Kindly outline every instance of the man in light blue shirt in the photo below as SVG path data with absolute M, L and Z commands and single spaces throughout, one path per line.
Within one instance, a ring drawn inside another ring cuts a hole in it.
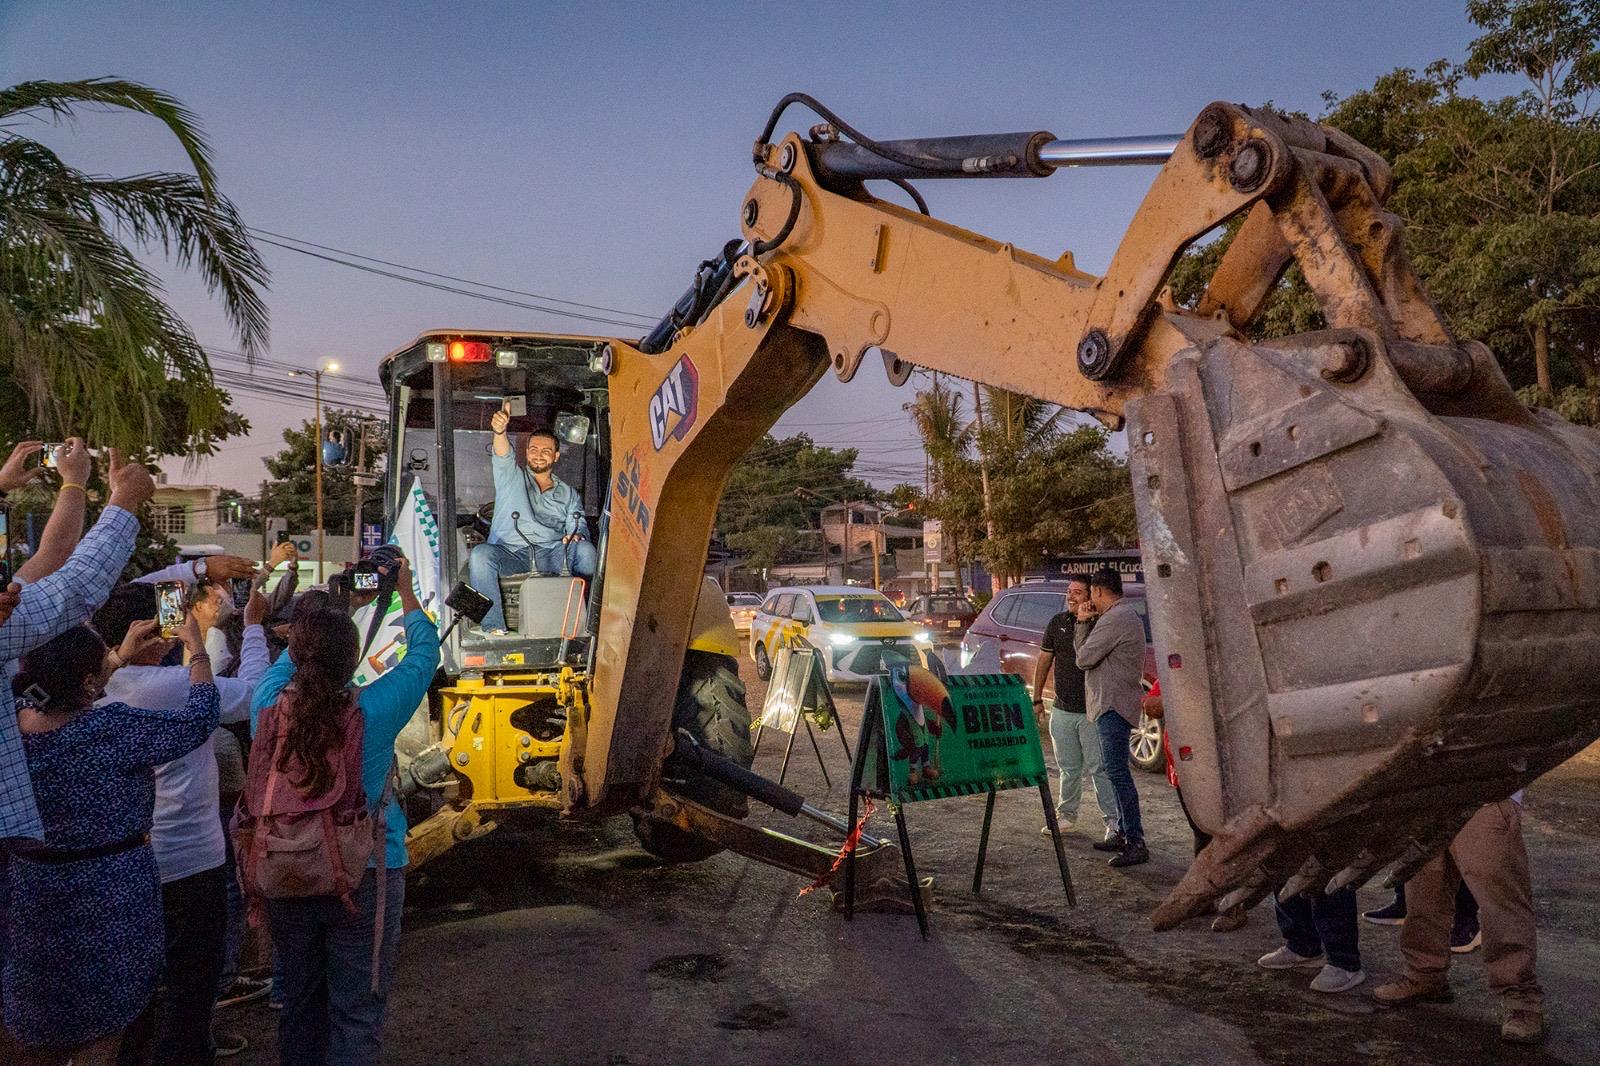
M 482 631 L 491 636 L 505 633 L 505 620 L 498 578 L 502 574 L 536 571 L 556 573 L 566 570 L 584 579 L 594 576 L 597 554 L 587 539 L 582 499 L 575 489 L 555 476 L 552 470 L 559 456 L 559 440 L 548 430 L 536 430 L 528 435 L 522 464 L 516 459 L 507 432 L 511 416 L 509 400 L 490 418 L 493 435 L 492 466 L 496 493 L 493 518 L 487 543 L 474 547 L 469 557 L 470 585 L 491 600 L 492 607 L 482 622 Z

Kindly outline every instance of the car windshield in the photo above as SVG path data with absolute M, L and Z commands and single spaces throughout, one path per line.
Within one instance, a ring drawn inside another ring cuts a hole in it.
M 903 617 L 891 601 L 881 594 L 845 596 L 816 596 L 816 604 L 821 621 L 833 623 L 879 622 L 903 621 Z
M 928 600 L 926 608 L 928 613 L 941 613 L 948 614 L 965 613 L 970 611 L 970 603 L 962 597 L 933 597 Z
M 752 594 L 736 594 L 728 595 L 728 601 L 731 607 L 758 607 L 762 602 L 759 596 Z

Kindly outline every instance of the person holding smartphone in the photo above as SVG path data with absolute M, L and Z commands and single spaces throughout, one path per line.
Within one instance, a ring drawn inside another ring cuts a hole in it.
M 183 701 L 177 709 L 136 708 L 120 701 L 98 702 L 108 667 L 114 669 L 122 656 L 137 658 L 156 627 L 130 628 L 118 655 L 111 655 L 99 634 L 80 623 L 24 656 L 18 674 L 7 687 L 22 703 L 17 718 L 44 828 L 39 841 L 10 848 L 6 878 L 8 890 L 3 995 L 5 1025 L 11 1037 L 27 1051 L 47 1060 L 107 1065 L 115 1062 L 123 1031 L 144 1012 L 156 990 L 161 971 L 164 926 L 155 855 L 149 842 L 155 791 L 154 766 L 177 759 L 203 745 L 218 721 L 218 697 L 199 631 L 190 618 L 179 633 L 190 658 Z
M 473 548 L 469 560 L 470 584 L 493 604 L 479 631 L 488 636 L 505 634 L 505 620 L 498 578 L 504 574 L 535 570 L 548 573 L 567 571 L 584 578 L 593 577 L 598 559 L 593 545 L 588 542 L 581 495 L 552 472 L 560 454 L 560 440 L 548 429 L 536 429 L 525 436 L 520 462 L 508 435 L 512 408 L 508 399 L 491 418 L 493 441 L 491 461 L 496 492 L 493 517 L 487 542 Z

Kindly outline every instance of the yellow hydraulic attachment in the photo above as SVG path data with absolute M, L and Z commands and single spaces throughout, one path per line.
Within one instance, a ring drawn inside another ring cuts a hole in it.
M 606 380 L 610 505 L 590 671 L 463 676 L 443 692 L 443 745 L 473 807 L 489 813 L 516 796 L 516 763 L 554 759 L 538 802 L 578 815 L 624 812 L 747 850 L 736 815 L 683 804 L 695 781 L 678 758 L 686 685 L 707 683 L 690 651 L 715 508 L 731 466 L 827 371 L 848 382 L 870 355 L 898 385 L 915 365 L 1027 393 L 1126 427 L 1157 655 L 1180 782 L 1192 816 L 1214 839 L 1155 917 L 1165 927 L 1211 904 L 1363 881 L 1392 863 L 1402 876 L 1448 839 L 1477 806 L 1508 795 L 1600 734 L 1600 695 L 1588 681 L 1600 656 L 1600 437 L 1518 402 L 1486 347 L 1455 338 L 1405 259 L 1399 218 L 1383 208 L 1393 180 L 1383 160 L 1334 129 L 1224 102 L 1208 106 L 1180 138 L 1065 142 L 1044 131 L 890 142 L 869 140 L 806 96 L 782 101 L 753 149 L 757 179 L 740 206 L 741 236 L 706 264 L 674 311 L 646 339 L 548 338 L 515 342 L 585 348 Z M 1046 176 L 1061 165 L 1163 162 L 1103 277 L 1077 270 L 1070 254 L 1038 256 L 875 197 L 866 182 Z M 1289 264 L 1297 263 L 1323 309 L 1325 331 L 1250 345 L 1246 331 Z M 1188 244 L 1240 215 L 1244 221 L 1196 307 L 1176 307 L 1164 286 Z M 560 706 L 561 734 L 542 740 L 508 705 Z M 798 102 L 826 120 L 807 135 L 774 136 L 784 108 Z M 764 859 L 811 872 L 816 862 L 767 850 Z

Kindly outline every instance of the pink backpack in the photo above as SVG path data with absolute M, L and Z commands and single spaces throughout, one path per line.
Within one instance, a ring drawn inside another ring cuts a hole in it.
M 264 900 L 336 896 L 353 912 L 354 896 L 376 848 L 377 901 L 373 979 L 377 981 L 377 959 L 384 919 L 386 858 L 384 810 L 390 797 L 394 775 L 391 771 L 375 812 L 369 807 L 362 781 L 364 719 L 353 691 L 340 715 L 340 743 L 328 753 L 335 773 L 332 786 L 320 796 L 306 796 L 292 781 L 303 777 L 299 760 L 292 760 L 288 772 L 277 769 L 287 725 L 286 701 L 292 691 L 287 689 L 277 702 L 260 713 L 248 767 L 246 785 L 234 814 L 231 829 L 240 882 L 250 906 L 252 925 L 260 921 Z

